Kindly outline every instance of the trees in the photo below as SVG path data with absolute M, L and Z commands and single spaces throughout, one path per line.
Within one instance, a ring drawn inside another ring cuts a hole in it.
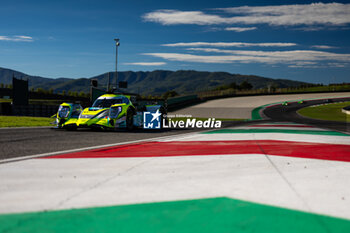
M 253 88 L 252 84 L 248 83 L 250 82 L 244 81 L 239 85 L 241 86 L 239 86 L 241 90 L 251 90 Z
M 240 85 L 239 87 L 235 82 L 233 82 L 227 85 L 222 85 L 215 88 L 214 90 L 222 90 L 231 89 L 238 90 L 240 89 Z
M 37 88 L 36 92 L 39 93 L 45 94 L 47 92 L 42 88 Z
M 232 89 L 239 89 L 239 86 L 234 82 L 231 83 L 227 86 Z
M 169 91 L 171 90 L 167 91 L 164 93 L 163 92 L 162 98 L 168 99 L 166 98 L 174 97 L 180 95 L 175 91 L 173 90 Z
M 275 93 L 278 87 L 278 85 L 277 84 L 273 82 L 269 82 L 267 86 L 267 89 L 269 93 Z
M 85 92 L 81 91 L 78 96 L 81 97 L 86 97 L 86 96 Z

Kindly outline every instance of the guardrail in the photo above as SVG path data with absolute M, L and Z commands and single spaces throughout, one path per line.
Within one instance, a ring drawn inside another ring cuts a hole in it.
M 204 101 L 197 96 L 199 95 L 187 95 L 189 96 L 184 96 L 174 97 L 167 99 L 167 110 L 169 111 L 173 111 L 195 104 L 202 102 Z
M 24 106 L 18 105 L 13 105 L 10 103 L 0 103 L 0 115 L 24 116 L 30 116 L 45 117 L 49 117 L 57 113 L 58 109 L 58 105 L 22 105 Z
M 55 114 L 58 110 L 58 106 L 52 105 L 33 105 L 17 106 L 13 105 L 12 108 L 12 115 L 17 116 L 28 116 L 45 117 L 49 117 Z

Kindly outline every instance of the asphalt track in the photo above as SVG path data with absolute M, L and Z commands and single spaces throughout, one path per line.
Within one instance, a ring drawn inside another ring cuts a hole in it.
M 303 117 L 298 114 L 297 111 L 302 108 L 314 105 L 323 104 L 325 103 L 325 99 L 320 100 L 313 100 L 307 101 L 303 104 L 299 104 L 295 102 L 291 103 L 287 106 L 283 106 L 280 104 L 276 105 L 266 108 L 263 112 L 264 115 L 269 118 L 273 121 L 281 121 L 292 122 L 311 125 L 316 126 L 320 128 L 332 129 L 333 130 L 350 133 L 350 125 L 349 121 L 347 122 L 342 122 L 328 121 L 312 119 Z M 333 102 L 339 102 L 350 101 L 349 97 L 345 98 L 341 98 L 333 99 Z M 346 120 L 344 117 L 344 121 Z
M 138 130 L 133 132 L 121 131 L 123 132 L 109 132 L 85 130 L 71 131 L 51 129 L 51 127 L 39 128 L 14 128 L 0 129 L 0 160 L 31 155 L 81 148 L 90 147 L 107 144 L 120 143 L 157 137 L 168 136 L 186 132 L 187 130 L 155 131 Z
M 169 136 L 199 131 L 194 129 L 180 129 L 158 130 L 146 130 L 138 129 L 131 132 L 125 131 L 114 132 L 98 131 L 94 131 L 86 129 L 75 131 L 71 131 L 52 129 L 52 127 L 43 127 L 31 128 L 6 128 L 0 129 L 0 161 L 7 159 L 40 154 L 83 148 L 112 144 L 123 143 L 154 138 Z M 247 124 L 247 122 L 227 122 L 222 125 L 230 126 Z
M 160 130 L 136 130 L 132 132 L 123 131 L 117 132 L 109 132 L 85 130 L 74 131 L 56 130 L 49 128 L 37 127 L 39 128 L 6 128 L 0 129 L 0 162 L 2 160 L 46 153 L 50 153 L 76 149 L 128 142 L 175 135 L 199 131 L 194 129 L 173 129 L 158 131 Z M 313 100 L 301 105 L 293 102 L 290 106 L 277 105 L 265 109 L 264 114 L 269 118 L 261 122 L 274 122 L 286 121 L 313 125 L 322 128 L 326 128 L 344 132 L 350 132 L 350 123 L 344 123 L 316 120 L 303 118 L 296 113 L 297 110 L 303 107 L 324 103 L 324 100 Z M 230 127 L 250 124 L 255 122 L 232 122 L 223 122 L 223 127 Z M 350 100 L 349 96 L 348 98 L 340 98 L 335 101 L 341 101 Z
M 236 119 L 250 119 L 252 110 L 260 106 L 261 106 L 282 101 L 292 101 L 304 99 L 317 99 L 343 97 L 350 97 L 350 92 L 335 92 L 333 93 L 319 93 L 293 94 L 273 95 L 251 96 L 237 97 L 223 98 L 214 100 L 210 100 L 203 103 L 192 106 L 178 110 L 171 114 L 176 114 L 191 115 L 195 117 L 208 117 Z

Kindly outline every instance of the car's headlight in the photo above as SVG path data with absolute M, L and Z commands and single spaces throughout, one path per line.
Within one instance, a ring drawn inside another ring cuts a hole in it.
M 67 106 L 60 106 L 58 112 L 58 117 L 61 118 L 66 118 L 68 117 L 70 112 L 70 108 Z

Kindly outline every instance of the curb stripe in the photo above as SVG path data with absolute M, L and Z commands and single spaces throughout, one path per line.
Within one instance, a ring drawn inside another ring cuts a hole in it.
M 245 133 L 238 133 L 233 135 L 231 134 L 201 134 L 180 138 L 165 140 L 163 141 L 240 141 L 249 140 L 253 141 L 260 140 L 272 140 L 283 141 L 313 143 L 333 144 L 337 144 L 350 145 L 350 141 L 348 137 L 340 136 L 317 135 L 317 136 L 310 134 L 294 134 L 272 133 L 251 134 Z
M 350 136 L 350 135 L 343 133 L 334 131 L 330 131 L 310 130 L 302 130 L 282 129 L 252 129 L 246 128 L 248 129 L 221 129 L 207 132 L 203 132 L 200 134 L 215 134 L 226 133 L 230 134 L 239 133 L 277 133 L 296 134 L 304 134 L 323 135 L 342 136 Z
M 292 157 L 317 159 L 350 162 L 350 145 L 324 144 L 318 143 L 293 142 L 273 140 L 259 140 L 257 141 L 245 140 L 243 141 L 183 141 L 161 142 L 149 142 L 111 147 L 81 152 L 44 157 L 44 159 L 56 159 L 93 158 L 114 158 L 137 157 L 158 157 L 181 156 L 219 155 L 252 154 L 263 154 Z

